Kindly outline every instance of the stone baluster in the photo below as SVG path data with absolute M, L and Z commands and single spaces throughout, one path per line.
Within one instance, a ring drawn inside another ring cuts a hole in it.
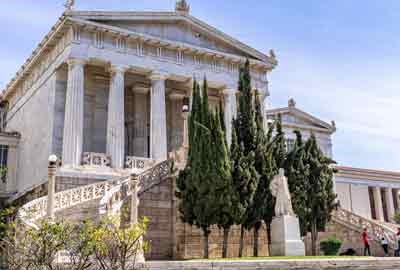
M 83 131 L 84 109 L 84 70 L 85 60 L 81 59 L 70 59 L 68 62 L 68 76 L 66 97 L 63 142 L 62 159 L 63 165 L 78 166 L 81 164 L 81 159 L 83 143 Z
M 150 77 L 151 83 L 151 149 L 151 158 L 159 161 L 167 159 L 167 129 L 166 116 L 165 83 L 167 78 L 166 74 L 158 72 L 153 72 Z
M 224 110 L 225 120 L 226 134 L 228 145 L 232 144 L 231 143 L 232 131 L 232 121 L 237 115 L 237 104 L 236 95 L 237 91 L 234 89 L 227 89 L 223 91 L 224 95 Z
M 373 194 L 375 210 L 376 219 L 380 221 L 384 221 L 384 218 L 382 200 L 381 191 L 379 187 L 373 187 Z
M 384 190 L 385 194 L 386 206 L 387 211 L 388 221 L 393 222 L 393 220 L 395 213 L 394 205 L 393 196 L 392 188 L 385 188 Z
M 111 163 L 112 167 L 120 169 L 124 167 L 125 133 L 125 128 L 124 124 L 125 120 L 124 113 L 124 98 L 125 72 L 127 68 L 123 66 L 111 66 L 111 77 L 108 110 L 107 135 L 107 153 L 111 158 Z

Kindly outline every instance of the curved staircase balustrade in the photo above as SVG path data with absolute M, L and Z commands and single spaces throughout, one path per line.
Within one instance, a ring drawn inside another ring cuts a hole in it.
M 113 179 L 108 181 L 100 182 L 80 187 L 59 192 L 55 194 L 55 205 L 54 210 L 55 212 L 71 207 L 93 200 L 102 198 L 112 187 L 120 183 L 122 181 L 119 179 Z M 46 217 L 47 207 L 47 196 L 44 196 L 29 202 L 23 206 L 18 210 L 18 216 L 22 222 L 30 226 L 36 227 L 34 222 L 41 218 Z
M 349 211 L 342 208 L 338 208 L 334 213 L 332 217 L 332 220 L 342 225 L 350 228 L 357 231 L 361 234 L 364 228 L 368 228 L 368 233 L 371 239 L 380 243 L 380 241 L 384 236 L 388 240 L 390 247 L 394 249 L 397 249 L 396 231 L 389 227 L 374 220 L 368 219 Z
M 131 194 L 131 184 L 130 177 L 121 182 L 117 185 L 108 190 L 101 200 L 99 206 L 99 213 L 102 215 L 107 213 L 114 214 L 118 213 L 122 207 L 123 203 Z M 140 195 L 144 193 L 155 186 L 161 183 L 172 171 L 173 164 L 173 160 L 169 159 L 169 160 L 164 161 L 157 164 L 153 167 L 138 175 L 139 184 L 138 195 Z

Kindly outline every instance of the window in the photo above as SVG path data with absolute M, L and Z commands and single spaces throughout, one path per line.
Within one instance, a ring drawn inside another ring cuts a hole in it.
M 7 174 L 7 168 L 8 150 L 8 145 L 0 145 L 0 174 L 1 180 L 4 184 L 6 182 Z
M 3 102 L 1 103 L 0 104 L 0 131 L 4 131 L 6 127 L 6 121 L 8 108 L 8 104 L 7 102 Z

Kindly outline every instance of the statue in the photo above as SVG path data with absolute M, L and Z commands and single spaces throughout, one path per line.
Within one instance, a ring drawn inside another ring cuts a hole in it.
M 284 169 L 280 168 L 282 169 L 279 169 L 279 174 L 274 177 L 270 185 L 270 189 L 272 194 L 276 199 L 275 208 L 275 215 L 276 217 L 285 216 L 295 216 L 294 212 L 292 208 L 291 197 L 288 186 L 287 179 L 284 174 Z
M 64 6 L 65 6 L 67 10 L 72 10 L 72 8 L 73 8 L 75 4 L 75 0 L 67 0 Z
M 180 0 L 176 2 L 176 6 L 175 10 L 178 12 L 189 13 L 190 9 L 190 7 L 188 3 L 184 0 Z
M 300 230 L 299 219 L 296 217 L 292 208 L 291 198 L 288 186 L 287 179 L 284 174 L 284 169 L 279 169 L 279 174 L 274 177 L 270 185 L 270 189 L 273 196 L 276 197 L 275 212 L 275 216 L 271 223 L 271 239 L 270 252 L 271 256 L 305 256 L 305 246 L 300 235 Z

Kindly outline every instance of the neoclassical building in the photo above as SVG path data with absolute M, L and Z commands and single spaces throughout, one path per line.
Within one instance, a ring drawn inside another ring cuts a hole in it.
M 176 171 L 169 170 L 173 162 L 178 170 L 184 164 L 187 145 L 187 117 L 190 110 L 191 91 L 194 78 L 200 81 L 206 76 L 209 86 L 210 107 L 223 105 L 228 142 L 230 141 L 231 119 L 236 116 L 239 67 L 249 59 L 251 70 L 252 86 L 258 93 L 264 105 L 269 94 L 268 76 L 278 63 L 273 50 L 265 54 L 241 42 L 191 15 L 188 2 L 179 0 L 173 12 L 75 11 L 70 0 L 65 11 L 0 95 L 0 200 L 27 202 L 21 209 L 33 212 L 33 217 L 23 219 L 30 225 L 48 214 L 49 208 L 56 215 L 70 220 L 95 219 L 106 214 L 119 212 L 132 187 L 129 181 L 132 174 L 139 175 L 138 214 L 151 219 L 148 235 L 152 248 L 145 258 L 156 259 L 185 258 L 201 257 L 202 248 L 201 231 L 180 221 L 175 194 Z M 400 174 L 339 167 L 335 186 L 342 208 L 334 215 L 334 221 L 347 230 L 360 231 L 365 226 L 394 233 L 378 222 L 390 221 L 395 210 L 400 207 L 397 188 L 400 188 Z M 335 122 L 327 123 L 297 108 L 292 99 L 286 108 L 263 108 L 266 122 L 282 115 L 288 150 L 294 143 L 293 130 L 299 129 L 305 138 L 314 132 L 321 148 L 328 156 L 332 156 L 332 135 L 336 129 Z M 49 181 L 48 159 L 53 153 L 60 159 L 55 177 L 55 194 L 50 190 L 46 196 L 46 186 Z M 213 227 L 210 246 L 212 257 L 220 254 L 221 231 Z M 234 227 L 229 242 L 229 256 L 236 256 L 239 231 Z M 266 231 L 260 231 L 260 255 L 268 255 Z M 252 255 L 253 233 L 248 231 L 245 240 L 245 255 Z M 373 235 L 379 241 L 380 233 Z
M 372 219 L 384 222 L 394 222 L 393 218 L 396 212 L 400 210 L 400 199 L 399 195 L 400 187 L 400 173 L 387 171 L 356 168 L 345 166 L 339 164 L 337 167 L 338 172 L 335 177 L 335 188 L 342 208 L 368 219 Z M 266 110 L 266 115 L 268 120 L 275 120 L 278 115 L 281 114 L 288 150 L 290 150 L 295 141 L 296 136 L 293 131 L 300 130 L 305 141 L 311 134 L 314 134 L 321 149 L 327 156 L 334 158 L 333 153 L 332 135 L 336 132 L 336 125 L 334 121 L 330 123 L 325 122 L 307 113 L 296 107 L 296 102 L 292 99 L 290 99 L 287 107 Z

